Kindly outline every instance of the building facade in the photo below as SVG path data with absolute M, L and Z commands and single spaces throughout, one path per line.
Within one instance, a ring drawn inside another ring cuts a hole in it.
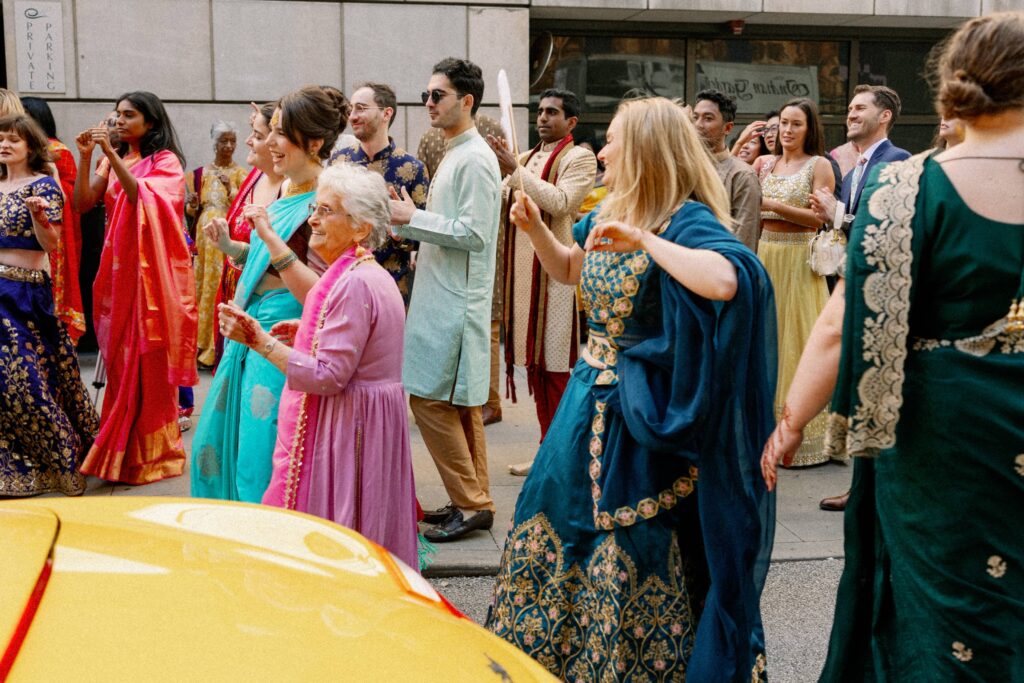
M 219 118 L 234 121 L 245 136 L 249 101 L 264 102 L 306 83 L 331 84 L 349 92 L 360 81 L 373 79 L 394 84 L 401 104 L 392 133 L 400 145 L 414 149 L 429 123 L 419 99 L 433 62 L 450 55 L 469 58 L 483 66 L 487 83 L 484 112 L 496 113 L 496 73 L 501 67 L 508 71 L 521 139 L 527 135 L 530 99 L 549 86 L 569 87 L 583 95 L 585 111 L 580 132 L 600 142 L 617 100 L 629 92 L 689 98 L 702 86 L 712 85 L 734 93 L 740 102 L 740 122 L 751 121 L 794 95 L 808 95 L 819 100 L 832 144 L 841 140 L 845 103 L 859 82 L 888 83 L 904 96 L 904 113 L 894 139 L 912 149 L 924 148 L 937 122 L 922 75 L 929 50 L 953 28 L 971 16 L 1024 7 L 1024 0 L 503 0 L 471 2 L 351 2 L 296 0 L 2 0 L 5 87 L 51 100 L 61 136 L 69 143 L 77 132 L 100 121 L 120 92 L 137 89 L 153 90 L 167 103 L 191 167 L 212 160 L 211 124 Z

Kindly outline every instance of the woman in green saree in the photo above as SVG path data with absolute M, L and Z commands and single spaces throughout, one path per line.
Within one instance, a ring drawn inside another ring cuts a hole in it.
M 967 23 L 947 42 L 937 64 L 939 113 L 945 118 L 959 117 L 966 123 L 966 141 L 941 153 L 932 151 L 883 167 L 868 180 L 866 211 L 861 211 L 851 233 L 846 276 L 825 308 L 805 349 L 781 420 L 765 448 L 761 467 L 770 489 L 776 484 L 776 465 L 791 458 L 802 438 L 802 428 L 833 396 L 827 448 L 856 457 L 853 484 L 845 519 L 846 564 L 839 588 L 833 629 L 822 681 L 1020 681 L 1024 675 L 1024 549 L 1020 525 L 1024 515 L 1024 141 L 1024 12 L 989 15 Z

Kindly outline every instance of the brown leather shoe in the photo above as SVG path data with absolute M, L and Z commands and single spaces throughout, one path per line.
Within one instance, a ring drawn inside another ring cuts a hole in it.
M 830 511 L 844 511 L 850 495 L 850 490 L 840 495 L 825 498 L 820 501 L 819 506 L 821 510 Z
M 500 422 L 502 421 L 502 412 L 500 407 L 495 409 L 485 405 L 482 409 L 482 421 L 485 426 Z

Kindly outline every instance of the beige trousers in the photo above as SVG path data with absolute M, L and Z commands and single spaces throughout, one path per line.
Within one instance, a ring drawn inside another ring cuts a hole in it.
M 486 448 L 481 406 L 470 407 L 453 405 L 449 402 L 426 399 L 411 394 L 410 406 L 426 446 L 434 461 L 450 499 L 456 507 L 465 510 L 495 510 L 489 491 Z

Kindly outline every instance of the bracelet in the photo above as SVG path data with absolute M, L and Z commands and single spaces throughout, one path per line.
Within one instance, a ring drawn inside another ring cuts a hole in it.
M 277 343 L 277 338 L 271 338 L 263 347 L 261 355 L 267 358 L 273 350 Z
M 235 264 L 240 265 L 245 263 L 249 254 L 250 249 L 250 245 L 247 243 L 242 243 L 241 250 L 239 254 L 231 259 Z
M 293 251 L 289 251 L 286 255 L 276 260 L 271 262 L 271 266 L 279 273 L 280 273 L 289 267 L 299 259 Z

